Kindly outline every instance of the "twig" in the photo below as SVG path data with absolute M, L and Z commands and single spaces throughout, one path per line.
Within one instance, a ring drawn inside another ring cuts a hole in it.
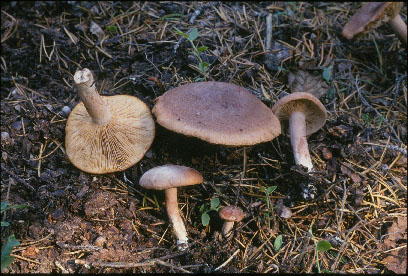
M 31 190 L 35 192 L 36 192 L 36 189 L 32 186 L 29 184 L 24 180 L 18 176 L 13 172 L 7 168 L 2 164 L 1 167 L 2 171 L 7 173 L 20 183 L 24 185 L 30 189 Z
M 215 269 L 214 268 L 214 272 L 217 271 L 229 263 L 235 256 L 236 255 L 240 252 L 240 249 L 236 250 L 230 258 L 229 258 L 222 264 Z
M 115 262 L 90 262 L 85 260 L 79 259 L 75 259 L 75 263 L 90 267 L 90 266 L 97 267 L 107 267 L 124 268 L 128 268 L 146 266 L 152 266 L 156 264 L 159 264 L 179 270 L 185 273 L 191 273 L 191 272 L 180 267 L 178 267 L 163 261 L 163 260 L 173 258 L 184 254 L 187 252 L 183 252 L 177 254 L 165 256 L 164 257 L 152 259 L 144 262 L 139 263 Z

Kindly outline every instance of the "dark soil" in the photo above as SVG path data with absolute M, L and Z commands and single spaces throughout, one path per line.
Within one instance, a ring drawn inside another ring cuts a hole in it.
M 360 7 L 360 3 L 278 3 L 270 11 L 273 15 L 272 56 L 265 55 L 266 19 L 270 2 L 76 2 L 24 2 L 2 2 L 1 49 L 1 200 L 30 207 L 7 211 L 2 218 L 11 225 L 2 228 L 1 244 L 13 233 L 21 244 L 13 249 L 14 262 L 6 270 L 11 273 L 51 273 L 55 272 L 84 273 L 133 272 L 317 272 L 313 238 L 309 232 L 311 226 L 315 241 L 328 240 L 334 248 L 319 255 L 321 269 L 350 273 L 372 273 L 389 272 L 384 257 L 394 253 L 380 249 L 388 229 L 397 217 L 406 217 L 407 66 L 406 50 L 387 24 L 372 33 L 350 41 L 341 36 L 342 27 Z M 72 76 L 79 69 L 88 68 L 93 72 L 100 95 L 130 95 L 138 97 L 153 109 L 155 98 L 172 88 L 194 81 L 200 74 L 197 60 L 191 53 L 191 45 L 174 32 L 174 26 L 185 32 L 197 27 L 200 34 L 195 42 L 208 47 L 201 55 L 210 65 L 208 80 L 230 82 L 243 86 L 270 107 L 292 87 L 288 85 L 289 74 L 302 70 L 318 78 L 324 92 L 320 99 L 327 109 L 329 117 L 324 128 L 307 138 L 316 172 L 311 175 L 295 164 L 289 138 L 284 134 L 272 141 L 246 148 L 247 161 L 246 176 L 242 178 L 244 149 L 211 144 L 197 139 L 174 133 L 156 124 L 156 135 L 152 146 L 141 161 L 125 171 L 104 175 L 89 175 L 70 164 L 64 149 L 66 119 L 79 100 Z M 163 192 L 143 190 L 138 184 L 141 175 L 150 168 L 170 163 L 192 167 L 203 174 L 203 184 L 179 189 L 180 208 L 191 241 L 187 251 L 178 251 L 166 213 Z M 245 212 L 247 217 L 235 227 L 231 238 L 225 240 L 220 234 L 223 222 L 215 211 L 210 211 L 210 224 L 202 225 L 200 207 L 219 197 L 221 206 L 238 204 Z M 301 197 L 304 182 L 316 188 L 314 199 L 306 201 Z M 275 207 L 283 205 L 292 209 L 291 218 L 280 217 Z M 90 30 L 91 20 L 100 26 L 106 36 L 102 40 Z M 279 234 L 284 238 L 280 251 L 273 245 Z M 262 189 L 277 185 L 276 189 L 268 198 Z M 322 76 L 325 67 L 332 72 L 327 84 Z M 200 7 L 202 11 L 191 24 L 190 19 Z M 406 4 L 401 14 L 406 21 Z

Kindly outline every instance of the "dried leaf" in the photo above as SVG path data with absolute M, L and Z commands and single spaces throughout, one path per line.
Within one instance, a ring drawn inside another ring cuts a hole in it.
M 407 236 L 407 222 L 406 217 L 398 217 L 397 222 L 393 222 L 393 223 L 387 232 L 388 236 L 384 240 L 383 244 L 380 245 L 382 250 L 386 250 L 394 248 L 398 246 L 397 242 L 406 242 Z M 390 251 L 390 255 L 383 260 L 388 263 L 386 266 L 389 270 L 399 274 L 405 274 L 407 267 L 407 251 L 406 247 L 401 249 L 397 250 Z
M 288 77 L 288 82 L 289 86 L 293 92 L 306 92 L 311 94 L 318 98 L 325 96 L 327 92 L 329 87 L 321 78 L 321 76 L 314 76 L 304 71 L 300 70 L 294 74 L 290 73 Z
M 98 37 L 98 40 L 102 40 L 103 39 L 105 35 L 102 29 L 98 24 L 93 21 L 91 21 L 90 28 L 90 32 Z

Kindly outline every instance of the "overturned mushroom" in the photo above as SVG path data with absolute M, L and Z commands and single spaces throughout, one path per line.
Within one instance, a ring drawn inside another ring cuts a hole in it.
M 225 238 L 229 237 L 230 236 L 232 232 L 231 231 L 235 222 L 238 222 L 242 220 L 245 216 L 245 214 L 242 209 L 236 206 L 227 206 L 222 208 L 221 208 L 219 212 L 219 215 L 221 219 L 225 220 L 225 221 L 222 228 L 222 233 Z
M 380 26 L 385 23 L 389 22 L 392 28 L 397 35 L 404 44 L 407 45 L 407 26 L 399 14 L 404 2 L 368 2 L 355 14 L 354 14 L 350 20 L 345 26 L 341 34 L 348 39 L 352 39 L 356 35 L 364 34 Z
M 66 152 L 69 159 L 76 167 L 88 173 L 101 174 L 125 170 L 139 161 L 144 155 L 149 148 L 153 141 L 155 133 L 155 127 L 153 118 L 147 105 L 137 98 L 132 96 L 125 95 L 107 96 L 100 96 L 96 88 L 91 71 L 88 68 L 75 72 L 74 79 L 82 102 L 78 103 L 69 115 L 65 128 L 66 134 L 65 140 Z
M 139 182 L 140 186 L 146 189 L 165 190 L 166 206 L 167 213 L 174 230 L 174 233 L 177 238 L 177 243 L 181 251 L 188 247 L 188 241 L 187 232 L 185 227 L 178 207 L 177 192 L 177 187 L 199 184 L 203 181 L 202 175 L 197 171 L 189 167 L 174 165 L 165 165 L 150 169 L 143 174 Z

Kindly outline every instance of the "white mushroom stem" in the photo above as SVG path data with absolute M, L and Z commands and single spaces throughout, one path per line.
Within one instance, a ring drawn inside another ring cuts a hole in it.
M 76 72 L 74 76 L 74 80 L 79 92 L 78 93 L 87 111 L 91 117 L 94 123 L 99 125 L 103 125 L 109 122 L 111 118 L 111 113 L 108 107 L 101 96 L 99 94 L 96 88 L 94 81 L 93 76 L 90 70 L 85 68 L 85 69 Z
M 389 21 L 389 23 L 394 31 L 400 39 L 406 46 L 407 44 L 407 26 L 399 14 Z
M 292 148 L 294 153 L 295 163 L 298 165 L 302 165 L 308 168 L 308 172 L 309 171 L 313 170 L 313 166 L 309 152 L 307 140 L 306 135 L 307 134 L 306 129 L 306 125 L 305 114 L 299 111 L 295 111 L 291 113 L 289 120 L 289 125 L 290 137 Z
M 232 231 L 231 231 L 233 227 L 234 223 L 233 221 L 225 221 L 222 228 L 222 233 L 225 238 L 229 237 L 231 235 Z
M 173 227 L 174 233 L 177 239 L 177 244 L 179 244 L 179 249 L 182 250 L 187 247 L 188 241 L 187 232 L 182 218 L 178 207 L 177 192 L 177 188 L 169 188 L 165 190 L 166 206 L 167 211 L 170 222 Z

